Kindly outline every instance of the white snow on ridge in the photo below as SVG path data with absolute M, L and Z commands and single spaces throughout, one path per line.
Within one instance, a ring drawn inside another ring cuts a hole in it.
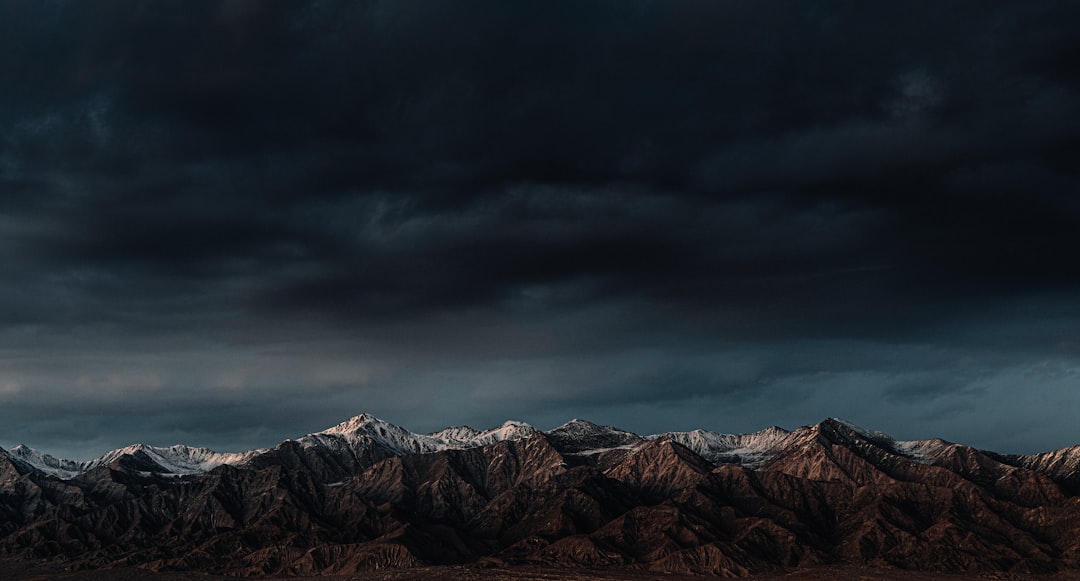
M 575 418 L 545 433 L 568 438 L 579 438 L 583 439 L 594 438 L 605 438 L 629 442 L 640 441 L 646 439 L 634 433 L 613 426 L 601 425 L 585 420 Z
M 878 440 L 888 442 L 895 442 L 894 438 L 883 432 L 863 428 L 851 422 L 838 418 L 830 418 L 828 419 L 844 426 L 863 437 L 870 440 Z
M 70 479 L 86 470 L 82 469 L 83 463 L 65 459 L 60 459 L 48 454 L 43 453 L 23 445 L 19 445 L 7 451 L 11 458 L 21 461 L 42 472 L 63 479 Z
M 636 450 L 640 445 L 640 443 L 636 444 L 627 444 L 613 447 L 592 449 L 576 453 L 577 455 L 584 456 L 589 456 L 619 450 Z
M 220 453 L 204 448 L 199 448 L 182 445 L 175 445 L 167 447 L 142 446 L 142 451 L 169 472 L 175 474 L 193 474 L 205 472 L 222 465 L 236 465 L 244 462 L 262 450 L 257 450 L 240 453 Z
M 431 435 L 417 434 L 370 415 L 361 414 L 325 431 L 305 436 L 298 441 L 305 446 L 330 446 L 336 448 L 343 444 L 363 446 L 371 442 L 378 443 L 397 455 L 425 453 L 482 446 L 505 440 L 512 440 L 528 437 L 538 431 L 527 423 L 510 420 L 496 428 L 481 432 L 467 427 L 449 428 Z
M 866 439 L 889 448 L 894 452 L 908 458 L 912 461 L 921 464 L 932 464 L 942 451 L 953 445 L 939 438 L 920 440 L 914 440 L 900 441 L 883 432 L 865 429 L 850 422 L 837 418 L 830 418 L 834 421 L 845 426 Z
M 909 457 L 915 462 L 922 464 L 933 464 L 935 460 L 942 451 L 952 445 L 942 439 L 929 439 L 927 440 L 893 441 L 893 446 L 900 452 Z
M 953 445 L 940 439 L 898 441 L 883 433 L 864 429 L 842 420 L 831 419 L 814 426 L 804 426 L 791 432 L 775 426 L 750 434 L 726 434 L 703 430 L 662 433 L 641 438 L 637 434 L 609 426 L 601 426 L 582 420 L 573 420 L 544 433 L 578 455 L 592 455 L 611 450 L 632 450 L 650 440 L 666 438 L 685 446 L 712 464 L 738 464 L 752 468 L 761 467 L 784 451 L 821 436 L 824 430 L 851 438 L 918 463 L 931 464 Z M 358 458 L 367 457 L 373 449 L 381 448 L 395 455 L 420 454 L 485 446 L 502 441 L 522 439 L 541 433 L 527 423 L 509 420 L 498 427 L 483 431 L 464 426 L 447 428 L 431 434 L 418 434 L 370 415 L 360 414 L 324 431 L 306 435 L 296 440 L 302 446 Z M 220 453 L 208 449 L 180 445 L 160 447 L 138 444 L 109 452 L 92 460 L 83 462 L 61 459 L 20 445 L 6 452 L 10 457 L 43 473 L 62 479 L 70 479 L 89 470 L 132 456 L 141 461 L 134 468 L 143 472 L 148 468 L 158 474 L 186 475 L 203 473 L 223 465 L 244 465 L 268 450 L 256 450 L 239 453 Z M 1050 453 L 1015 457 L 1018 464 L 1059 473 L 1072 473 L 1080 470 L 1080 450 L 1079 446 Z
M 523 422 L 512 420 L 508 420 L 498 427 L 485 431 L 470 439 L 463 441 L 469 443 L 468 447 L 488 445 L 496 442 L 521 439 L 533 435 L 539 431 L 528 424 Z
M 493 429 L 481 431 L 466 427 L 451 428 L 429 435 L 416 434 L 398 426 L 366 414 L 361 414 L 324 431 L 304 436 L 297 441 L 305 447 L 324 447 L 334 451 L 357 450 L 373 444 L 381 445 L 397 455 L 428 453 L 451 449 L 462 449 L 487 445 L 500 441 L 520 439 L 537 433 L 536 429 L 523 422 L 509 421 Z M 262 449 L 238 453 L 220 453 L 208 449 L 179 445 L 164 447 L 136 444 L 108 452 L 97 458 L 87 461 L 76 461 L 57 458 L 21 445 L 7 452 L 9 456 L 45 474 L 62 479 L 70 479 L 95 468 L 108 465 L 127 456 L 141 456 L 159 467 L 152 472 L 160 474 L 186 475 L 203 473 L 223 465 L 242 465 L 267 451 Z
M 482 432 L 468 426 L 456 426 L 450 427 L 427 435 L 431 437 L 447 440 L 469 440 L 479 436 Z
M 220 453 L 204 448 L 197 448 L 181 445 L 166 447 L 157 447 L 140 444 L 111 451 L 97 458 L 83 462 L 57 458 L 22 445 L 17 446 L 9 451 L 9 455 L 46 474 L 62 479 L 69 479 L 100 466 L 106 466 L 122 457 L 142 453 L 161 468 L 160 473 L 183 475 L 206 472 L 218 466 L 228 464 L 233 465 L 241 463 L 260 451 L 253 451 L 241 453 Z
M 648 439 L 655 439 L 666 436 L 690 449 L 706 460 L 714 464 L 737 463 L 750 467 L 761 465 L 773 457 L 791 437 L 792 433 L 774 426 L 760 431 L 748 434 L 723 434 L 700 429 L 687 432 L 674 432 L 649 436 Z
M 403 428 L 367 414 L 360 414 L 324 431 L 304 436 L 298 440 L 305 447 L 325 446 L 336 449 L 346 446 L 376 443 L 383 445 L 397 455 L 429 453 L 440 449 L 438 445 L 441 440 L 433 437 L 415 434 Z
M 805 426 L 790 432 L 775 426 L 750 434 L 723 434 L 702 430 L 654 435 L 650 439 L 666 436 L 687 447 L 713 464 L 737 463 L 752 468 L 760 467 L 784 450 L 815 434 L 827 422 L 833 422 L 847 429 L 868 442 L 891 453 L 905 457 L 914 462 L 924 464 L 932 464 L 941 452 L 953 444 L 938 439 L 899 441 L 883 432 L 866 429 L 844 420 L 831 418 L 816 426 Z

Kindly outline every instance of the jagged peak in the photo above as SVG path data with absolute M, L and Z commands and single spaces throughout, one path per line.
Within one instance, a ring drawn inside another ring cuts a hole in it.
M 808 430 L 812 437 L 822 436 L 829 440 L 842 442 L 863 441 L 890 454 L 905 457 L 912 461 L 923 464 L 932 464 L 944 453 L 957 445 L 939 438 L 915 440 L 898 440 L 884 432 L 864 428 L 852 422 L 838 418 L 828 418 L 814 426 L 804 427 L 799 430 Z
M 566 428 L 574 426 L 593 427 L 600 427 L 599 425 L 590 421 L 578 418 L 574 418 L 561 425 L 554 429 L 559 429 Z
M 60 467 L 66 465 L 76 465 L 76 462 L 69 460 L 57 458 L 49 454 L 37 450 L 23 444 L 19 444 L 10 449 L 10 454 L 19 459 L 27 461 L 33 465 L 40 461 L 50 467 Z
M 792 433 L 775 425 L 755 432 L 740 434 L 725 434 L 702 429 L 649 436 L 649 439 L 657 439 L 667 435 L 676 442 L 690 449 L 703 458 L 714 464 L 738 464 L 750 467 L 762 465 L 769 460 L 794 437 Z
M 102 466 L 109 466 L 127 457 L 142 456 L 157 466 L 152 472 L 167 474 L 193 474 L 203 472 L 224 464 L 237 464 L 263 450 L 255 450 L 239 453 L 221 453 L 205 448 L 200 448 L 179 444 L 166 447 L 157 447 L 142 443 L 138 443 L 112 450 L 88 461 L 77 461 L 54 457 L 24 445 L 13 447 L 12 456 L 42 473 L 63 479 L 68 479 Z
M 467 425 L 461 426 L 450 426 L 438 431 L 427 434 L 430 437 L 451 440 L 460 440 L 474 438 L 483 432 Z
M 817 424 L 809 427 L 812 432 L 824 434 L 837 434 L 846 437 L 856 436 L 856 437 L 876 443 L 881 443 L 890 444 L 896 441 L 893 437 L 883 432 L 867 429 L 847 420 L 835 417 L 831 417 L 823 420 Z
M 148 445 L 141 443 L 137 443 L 115 450 L 115 452 L 124 453 L 133 453 L 147 450 L 149 447 Z
M 665 468 L 661 470 L 650 470 L 644 472 L 661 472 L 669 474 L 677 469 L 676 465 L 685 466 L 698 473 L 705 473 L 711 470 L 715 464 L 702 456 L 697 450 L 679 441 L 670 434 L 662 434 L 656 438 L 638 443 L 619 464 L 626 466 L 636 463 L 654 464 L 658 462 L 663 463 Z
M 317 433 L 320 434 L 348 434 L 357 432 L 373 425 L 380 426 L 392 426 L 399 429 L 402 428 L 367 413 L 360 413 L 332 427 Z
M 1052 474 L 1061 477 L 1075 477 L 1080 471 L 1080 444 L 1046 452 L 1024 455 L 1014 455 L 1007 457 L 1023 466 Z
M 612 426 L 600 425 L 584 420 L 575 418 L 555 428 L 544 433 L 555 445 L 561 452 L 578 455 L 593 455 L 617 449 L 628 449 L 642 442 L 642 438 L 636 434 Z
M 362 413 L 324 431 L 305 436 L 298 441 L 307 448 L 329 445 L 332 439 L 354 449 L 363 448 L 373 444 L 381 446 L 395 455 L 437 452 L 441 450 L 470 448 L 505 440 L 521 439 L 536 432 L 535 428 L 524 422 L 509 419 L 499 426 L 482 432 L 466 427 L 445 429 L 430 435 L 417 434 L 399 426 L 368 414 Z
M 514 420 L 507 420 L 500 426 L 480 433 L 474 436 L 473 440 L 483 441 L 486 440 L 496 440 L 519 439 L 533 434 L 537 432 L 536 428 L 525 422 Z
M 602 432 L 631 433 L 614 426 L 606 425 L 601 425 L 584 419 L 575 418 L 545 433 L 593 433 Z

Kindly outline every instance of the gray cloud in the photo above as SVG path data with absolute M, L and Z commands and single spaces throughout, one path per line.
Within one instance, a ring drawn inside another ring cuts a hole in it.
M 699 427 L 730 431 L 806 423 L 838 414 L 914 438 L 916 428 L 979 444 L 1045 448 L 1076 443 L 1068 422 L 1038 421 L 1074 404 L 1066 392 L 1076 351 L 1076 245 L 1080 87 L 1077 83 L 1076 7 L 1049 2 L 989 6 L 974 1 L 919 7 L 851 3 L 629 2 L 461 5 L 456 3 L 303 2 L 271 7 L 261 2 L 162 2 L 133 7 L 123 2 L 0 2 L 0 258 L 0 446 L 20 442 L 85 455 L 138 438 L 235 448 L 270 444 L 369 410 L 418 430 L 516 417 L 546 425 L 580 415 L 642 431 Z M 975 414 L 1011 425 L 1014 443 L 986 430 Z M 1008 384 L 1035 394 L 1046 399 L 1021 402 Z

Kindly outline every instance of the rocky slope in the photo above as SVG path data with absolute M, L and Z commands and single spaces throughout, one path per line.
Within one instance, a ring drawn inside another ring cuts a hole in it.
M 689 574 L 742 575 L 800 567 L 843 564 L 934 571 L 1030 573 L 1080 569 L 1080 497 L 1076 493 L 1079 448 L 1028 456 L 1001 455 L 939 440 L 905 442 L 834 419 L 790 431 L 774 428 L 742 436 L 699 431 L 643 436 L 577 419 L 546 433 L 514 421 L 487 432 L 461 427 L 422 436 L 364 414 L 325 431 L 245 454 L 220 454 L 199 448 L 131 446 L 83 464 L 54 458 L 23 447 L 0 452 L 0 557 L 52 562 L 76 569 L 138 566 L 159 571 L 194 571 L 230 575 L 345 574 L 384 568 L 475 563 L 493 566 L 619 567 Z

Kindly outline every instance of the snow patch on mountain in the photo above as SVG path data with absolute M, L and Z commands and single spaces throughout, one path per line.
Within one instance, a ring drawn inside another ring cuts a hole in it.
M 429 436 L 446 440 L 469 440 L 478 436 L 483 432 L 468 426 L 453 426 L 427 435 Z
M 867 430 L 844 420 L 830 418 L 818 424 L 788 431 L 776 426 L 748 434 L 725 434 L 700 429 L 684 432 L 669 432 L 642 437 L 632 432 L 575 419 L 542 434 L 563 454 L 590 456 L 613 450 L 633 450 L 650 441 L 667 438 L 686 447 L 714 465 L 737 464 L 752 468 L 762 467 L 784 451 L 823 437 L 906 458 L 917 463 L 932 464 L 955 445 L 939 439 L 899 441 L 882 432 Z M 429 434 L 418 434 L 368 414 L 360 414 L 326 430 L 306 435 L 294 441 L 306 448 L 313 448 L 332 457 L 336 455 L 354 460 L 386 457 L 387 453 L 397 456 L 481 447 L 504 441 L 528 438 L 541 433 L 525 422 L 508 421 L 497 427 L 482 431 L 465 426 L 451 427 Z M 223 465 L 242 466 L 271 451 L 257 450 L 239 453 L 225 453 L 182 445 L 159 447 L 138 444 L 109 452 L 92 460 L 83 462 L 61 459 L 20 445 L 5 453 L 13 460 L 35 471 L 63 479 L 70 479 L 97 467 L 123 465 L 126 469 L 159 474 L 186 475 L 202 473 Z M 1009 457 L 1009 463 L 1059 475 L 1080 473 L 1080 446 L 1048 453 Z
M 481 446 L 501 441 L 522 439 L 533 435 L 539 432 L 529 424 L 518 421 L 510 420 L 505 422 L 501 426 L 483 432 L 467 440 L 458 440 L 467 444 L 466 447 Z
M 953 444 L 936 438 L 935 439 L 902 441 L 894 441 L 893 444 L 896 450 L 909 457 L 915 462 L 923 464 L 933 464 L 938 456 L 947 448 Z
M 361 414 L 325 431 L 305 436 L 298 441 L 303 445 L 338 447 L 342 445 L 355 446 L 380 445 L 396 455 L 421 454 L 453 449 L 463 449 L 487 445 L 501 441 L 525 438 L 537 432 L 535 428 L 523 422 L 511 421 L 504 422 L 501 426 L 481 432 L 468 428 L 451 428 L 429 435 L 417 434 L 368 414 Z
M 76 461 L 57 458 L 22 445 L 17 446 L 9 451 L 9 456 L 30 466 L 37 471 L 62 479 L 70 479 L 90 470 L 103 466 L 107 466 L 128 456 L 140 455 L 160 468 L 152 470 L 156 473 L 182 475 L 202 473 L 222 465 L 235 465 L 244 462 L 259 450 L 241 453 L 220 453 L 208 449 L 179 445 L 167 447 L 157 447 L 140 444 L 130 446 L 110 451 L 100 457 L 87 461 Z
M 739 464 L 749 467 L 759 466 L 771 459 L 791 438 L 792 433 L 779 427 L 773 426 L 757 432 L 746 434 L 723 434 L 699 429 L 687 432 L 674 432 L 649 436 L 648 439 L 655 439 L 665 436 L 693 451 L 712 464 Z
M 851 422 L 838 418 L 829 418 L 822 424 L 832 422 L 845 427 L 866 439 L 873 441 L 889 442 L 890 443 L 895 442 L 894 438 L 883 432 L 866 429 Z
M 585 438 L 601 436 L 609 438 L 625 440 L 641 441 L 645 439 L 634 433 L 613 426 L 596 424 L 586 420 L 575 418 L 545 433 L 551 435 L 558 435 L 566 437 Z
M 18 445 L 6 452 L 10 458 L 28 465 L 32 468 L 46 474 L 63 479 L 69 479 L 83 472 L 82 463 L 70 460 L 57 458 L 51 455 L 37 451 L 24 445 Z
M 831 417 L 829 421 L 836 422 L 848 428 L 874 444 L 890 452 L 907 457 L 911 461 L 922 464 L 934 464 L 944 451 L 955 445 L 939 438 L 919 440 L 897 440 L 883 432 L 865 429 L 847 421 Z
M 641 436 L 612 426 L 603 426 L 580 419 L 574 419 L 545 433 L 549 440 L 563 453 L 582 455 L 590 455 L 610 450 L 631 448 L 645 441 Z
M 452 449 L 463 449 L 488 445 L 501 441 L 525 438 L 537 433 L 536 429 L 524 422 L 508 421 L 495 428 L 481 431 L 466 427 L 451 428 L 429 435 L 417 434 L 368 414 L 360 414 L 324 431 L 304 436 L 297 440 L 303 447 L 318 447 L 333 453 L 351 453 L 360 458 L 361 452 L 374 446 L 382 447 L 395 455 L 429 453 Z M 10 457 L 35 471 L 62 479 L 70 479 L 93 469 L 129 459 L 137 466 L 140 473 L 186 475 L 203 473 L 223 465 L 242 465 L 269 451 L 262 449 L 239 453 L 220 453 L 208 449 L 179 445 L 164 447 L 136 444 L 108 452 L 97 458 L 87 461 L 75 461 L 57 458 L 20 444 L 7 453 Z

